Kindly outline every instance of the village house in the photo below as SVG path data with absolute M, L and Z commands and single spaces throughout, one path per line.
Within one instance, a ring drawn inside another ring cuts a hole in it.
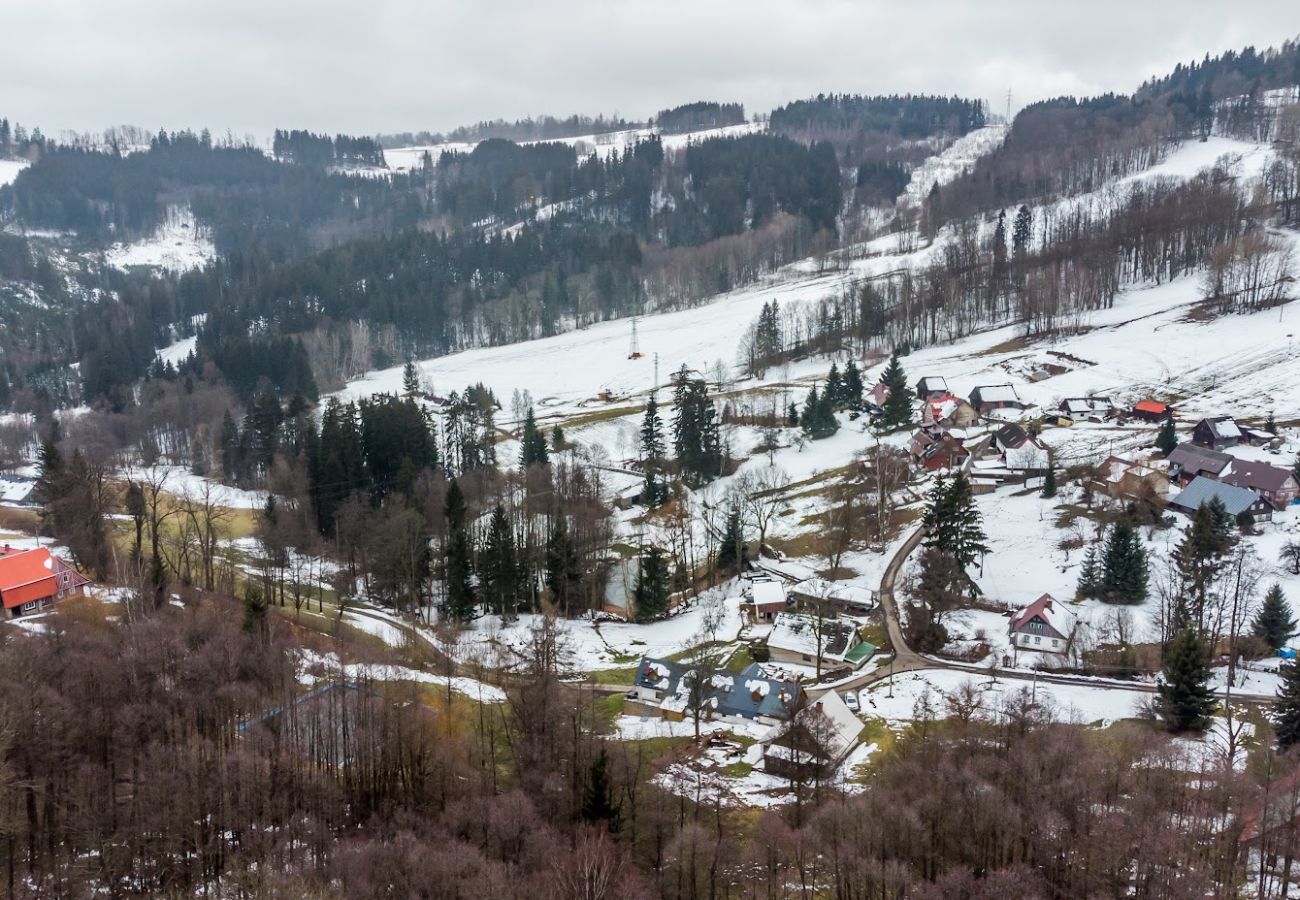
M 1183 441 L 1169 455 L 1166 460 L 1170 480 L 1184 487 L 1200 475 L 1218 480 L 1233 462 L 1234 458 L 1226 454 Z
M 24 550 L 15 549 L 6 544 L 0 552 L 0 602 L 12 618 L 40 611 L 69 596 L 82 594 L 89 580 L 44 547 Z
M 890 388 L 883 382 L 877 382 L 873 387 L 864 394 L 864 403 L 868 410 L 874 413 L 882 412 L 885 404 L 890 394 Z
M 950 393 L 946 392 L 934 395 L 921 402 L 921 421 L 923 425 L 941 425 L 947 427 L 964 428 L 975 424 L 979 419 L 979 415 L 969 403 Z
M 758 663 L 752 663 L 738 674 L 712 673 L 707 696 L 702 704 L 707 717 L 736 718 L 771 724 L 787 720 L 802 700 L 802 690 L 798 683 L 770 677 Z M 646 709 L 674 721 L 683 721 L 690 710 L 694 672 L 689 664 L 642 656 L 629 700 L 636 700 Z
M 1220 478 L 1221 483 L 1250 490 L 1258 494 L 1277 509 L 1282 510 L 1300 494 L 1300 487 L 1291 470 L 1261 462 L 1234 459 L 1228 469 Z
M 855 747 L 864 724 L 848 707 L 838 692 L 830 691 L 798 710 L 791 721 L 778 724 L 762 738 L 764 772 L 792 779 L 826 776 L 835 770 Z
M 940 429 L 922 429 L 914 433 L 909 443 L 909 453 L 914 464 L 928 472 L 960 468 L 970 454 L 961 441 L 949 433 Z
M 1049 594 L 1044 594 L 1012 615 L 1008 628 L 1010 643 L 1017 649 L 1063 654 L 1068 652 L 1075 628 L 1076 621 L 1073 614 Z
M 1189 516 L 1193 516 L 1202 504 L 1216 498 L 1222 502 L 1225 509 L 1230 516 L 1237 518 L 1244 514 L 1249 516 L 1253 521 L 1272 520 L 1273 506 L 1254 491 L 1216 481 L 1204 476 L 1199 476 L 1170 500 L 1169 506 Z
M 772 622 L 777 615 L 787 609 L 791 604 L 783 584 L 775 579 L 767 576 L 753 576 L 744 593 L 744 599 L 741 604 L 742 612 L 748 614 L 753 622 Z
M 1022 476 L 1033 476 L 1044 475 L 1050 466 L 1050 451 L 1041 440 L 1032 436 L 1016 423 L 1010 423 L 998 429 L 993 435 L 992 444 L 999 452 L 1003 466 L 1009 471 Z
M 1074 421 L 1084 420 L 1103 421 L 1114 415 L 1116 408 L 1112 400 L 1108 396 L 1091 395 L 1086 397 L 1064 399 L 1058 407 L 1059 411 Z
M 1024 403 L 1019 397 L 1013 385 L 1009 384 L 976 387 L 970 394 L 970 404 L 980 415 L 987 415 L 997 409 L 1011 409 L 1022 410 L 1028 408 L 1029 404 Z
M 878 606 L 875 592 L 869 588 L 842 583 L 828 581 L 819 577 L 813 577 L 795 584 L 790 590 L 790 594 L 798 604 L 805 607 L 816 604 L 821 604 L 837 613 L 855 616 L 867 615 Z
M 937 376 L 927 376 L 921 378 L 916 384 L 916 398 L 924 400 L 950 393 L 945 378 Z
M 1243 434 L 1232 415 L 1201 419 L 1194 427 L 1192 435 L 1193 444 L 1215 450 L 1221 450 L 1235 446 L 1243 441 Z
M 1154 498 L 1163 503 L 1168 497 L 1170 486 L 1166 463 L 1147 459 L 1129 460 L 1116 456 L 1110 456 L 1098 468 L 1094 486 L 1110 497 L 1123 502 L 1142 501 Z
M 1162 422 L 1172 414 L 1172 410 L 1169 404 L 1149 399 L 1144 399 L 1135 404 L 1130 412 L 1134 418 L 1150 422 Z
M 859 669 L 875 652 L 876 646 L 857 637 L 857 627 L 853 622 L 829 617 L 820 619 L 807 613 L 785 612 L 778 615 L 767 638 L 766 644 L 771 661 L 815 666 L 820 656 L 822 672 L 844 669 Z

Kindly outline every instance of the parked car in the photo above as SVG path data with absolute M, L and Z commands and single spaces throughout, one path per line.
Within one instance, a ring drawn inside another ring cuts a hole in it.
M 859 702 L 857 694 L 855 691 L 851 691 L 844 694 L 843 697 L 846 707 L 853 712 L 857 712 L 859 708 Z

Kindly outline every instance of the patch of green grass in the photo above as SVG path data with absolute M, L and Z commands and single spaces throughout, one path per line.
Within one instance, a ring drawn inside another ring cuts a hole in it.
M 629 544 L 621 542 L 617 542 L 610 545 L 610 549 L 618 553 L 621 558 L 631 558 L 638 555 L 637 548 Z
M 743 761 L 737 761 L 726 766 L 722 769 L 723 773 L 732 778 L 744 778 L 753 772 L 753 765 Z
M 595 702 L 596 715 L 612 730 L 614 722 L 623 712 L 627 697 L 621 693 L 605 695 Z

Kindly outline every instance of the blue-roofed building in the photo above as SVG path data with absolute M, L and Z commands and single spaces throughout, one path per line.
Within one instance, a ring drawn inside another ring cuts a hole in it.
M 1246 512 L 1254 520 L 1271 520 L 1273 507 L 1256 492 L 1231 485 L 1199 475 L 1183 490 L 1171 499 L 1169 505 L 1188 515 L 1194 515 L 1199 506 L 1216 498 L 1221 501 L 1228 514 L 1235 518 Z
M 706 705 L 713 717 L 749 719 L 770 725 L 785 720 L 803 704 L 803 692 L 798 683 L 769 676 L 758 663 L 754 663 L 739 673 L 716 672 L 712 674 L 709 701 Z M 639 663 L 631 697 L 668 718 L 682 719 L 690 705 L 691 681 L 696 676 L 690 664 L 644 656 Z

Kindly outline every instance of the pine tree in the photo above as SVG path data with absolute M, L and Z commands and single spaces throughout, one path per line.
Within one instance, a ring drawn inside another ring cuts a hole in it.
M 1162 423 L 1156 438 L 1155 445 L 1166 457 L 1177 447 L 1178 441 L 1175 424 L 1172 416 L 1168 416 Z
M 606 749 L 602 746 L 590 767 L 585 787 L 581 812 L 583 820 L 591 824 L 604 823 L 611 834 L 617 834 L 620 828 L 621 820 L 620 805 L 614 800 L 614 792 L 608 772 L 609 761 Z
M 1100 574 L 1097 556 L 1096 543 L 1089 545 L 1082 564 L 1076 592 L 1077 600 L 1087 600 L 1098 599 L 1100 592 Z
M 851 357 L 846 365 L 843 386 L 843 401 L 842 405 L 855 410 L 861 407 L 864 388 L 861 372 Z
M 833 362 L 827 378 L 824 394 L 830 405 L 836 409 L 844 403 L 843 393 L 844 389 L 843 380 L 837 363 Z
M 563 450 L 566 445 L 564 433 L 560 425 L 557 424 L 552 430 L 551 437 L 551 448 L 553 452 L 557 452 Z
M 1007 266 L 1007 255 L 1006 222 L 1005 210 L 1001 210 L 999 215 L 993 239 L 993 257 L 992 276 L 993 293 L 996 297 L 1006 276 Z
M 1032 229 L 1032 214 L 1027 206 L 1023 205 L 1018 210 L 1014 221 L 1012 234 L 1013 250 L 1013 257 L 1016 262 L 1020 262 L 1027 251 Z
M 472 579 L 472 553 L 467 528 L 467 515 L 465 498 L 457 482 L 453 480 L 447 490 L 444 502 L 444 516 L 448 530 L 448 538 L 446 550 L 446 589 L 445 614 L 453 620 L 464 622 L 472 618 L 476 603 L 475 589 Z
M 1274 412 L 1270 409 L 1264 427 L 1265 430 L 1274 435 L 1278 434 L 1278 426 L 1275 419 Z
M 1104 602 L 1120 604 L 1137 604 L 1146 599 L 1148 588 L 1148 567 L 1147 554 L 1136 531 L 1127 518 L 1123 518 L 1111 528 L 1103 556 L 1100 586 L 1100 597 Z
M 1057 494 L 1056 468 L 1054 459 L 1049 459 L 1049 463 L 1042 488 L 1040 496 L 1046 499 L 1054 498 Z
M 1277 652 L 1296 631 L 1296 622 L 1292 617 L 1291 611 L 1280 585 L 1275 582 L 1266 594 L 1263 602 L 1252 623 L 1252 631 L 1255 636 L 1265 642 L 1273 652 Z
M 522 469 L 527 469 L 531 466 L 536 465 L 546 466 L 549 462 L 549 451 L 544 437 L 536 424 L 533 407 L 529 406 L 522 431 L 520 463 Z
M 1293 659 L 1282 664 L 1279 672 L 1281 679 L 1273 706 L 1275 730 L 1280 750 L 1285 750 L 1300 743 L 1300 662 Z
M 798 409 L 796 404 L 792 402 L 789 405 L 786 417 L 786 424 L 790 427 L 798 426 L 800 418 Z M 1297 472 L 1300 472 L 1300 462 L 1297 462 Z
M 887 429 L 900 428 L 911 423 L 913 415 L 912 397 L 908 388 L 906 375 L 901 365 L 898 353 L 896 350 L 881 378 L 889 392 L 883 407 L 882 425 Z
M 988 553 L 987 538 L 982 526 L 982 516 L 975 502 L 969 479 L 964 472 L 959 471 L 950 484 L 947 503 L 953 517 L 953 534 L 952 543 L 948 550 L 965 570 Z
M 1223 557 L 1229 546 L 1229 539 L 1223 532 L 1221 523 L 1216 523 L 1216 510 L 1210 502 L 1201 504 L 1193 515 L 1191 524 L 1183 538 L 1171 554 L 1180 578 L 1180 599 L 1184 606 L 1182 611 L 1196 627 L 1204 627 L 1204 615 L 1211 588 L 1222 567 Z
M 520 569 L 514 536 L 503 506 L 498 503 L 493 511 L 480 561 L 480 570 L 483 598 L 489 609 L 500 615 L 509 615 L 518 599 Z
M 1157 709 L 1169 729 L 1178 732 L 1203 730 L 1209 723 L 1216 701 L 1209 684 L 1211 675 L 1207 649 L 1197 631 L 1185 626 L 1173 638 L 1166 653 L 1158 688 Z
M 738 575 L 743 568 L 747 557 L 746 546 L 744 542 L 741 512 L 739 506 L 734 506 L 728 514 L 717 557 L 716 566 L 719 571 L 726 572 L 735 571 Z
M 637 582 L 634 590 L 635 614 L 637 621 L 646 622 L 661 618 L 667 611 L 667 604 L 669 592 L 669 576 L 667 562 L 662 551 L 652 545 L 646 547 L 640 556 Z
M 408 360 L 404 365 L 403 374 L 403 389 L 405 394 L 412 395 L 419 393 L 419 376 L 417 368 L 413 361 Z
M 649 469 L 658 468 L 662 463 L 665 453 L 665 448 L 662 421 L 658 411 L 658 405 L 654 397 L 651 397 L 646 406 L 641 428 L 641 455 L 643 464 Z
M 569 531 L 566 518 L 562 515 L 556 515 L 553 520 L 547 543 L 545 556 L 546 582 L 555 603 L 567 614 L 578 600 L 582 577 L 580 564 L 572 536 Z
M 640 499 L 641 504 L 649 509 L 655 509 L 662 505 L 668 499 L 669 487 L 654 469 L 647 469 L 644 479 Z

